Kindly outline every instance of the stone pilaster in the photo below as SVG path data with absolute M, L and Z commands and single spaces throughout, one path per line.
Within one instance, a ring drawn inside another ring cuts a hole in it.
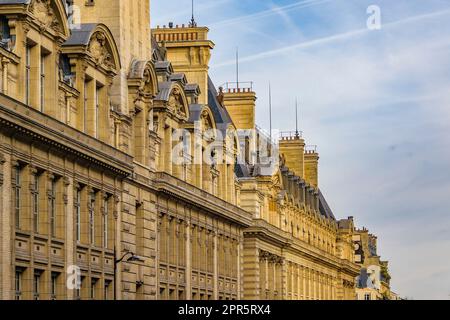
M 11 220 L 11 175 L 12 171 L 11 164 L 11 160 L 9 155 L 4 155 L 0 154 L 0 234 L 0 282 L 0 293 L 3 300 L 13 299 L 13 290 L 12 283 L 13 285 L 12 268 L 12 236 L 14 231 L 10 226 L 12 225 Z
M 75 264 L 76 242 L 74 238 L 75 233 L 74 220 L 75 222 L 74 211 L 74 197 L 76 196 L 74 193 L 74 187 L 73 178 L 68 176 L 63 178 L 64 186 L 64 203 L 66 215 L 66 228 L 65 232 L 66 246 L 66 269 Z M 75 300 L 75 290 L 71 290 L 67 289 L 67 300 Z
M 185 225 L 185 229 L 186 249 L 186 269 L 185 273 L 186 283 L 186 300 L 191 300 L 192 298 L 192 284 L 191 286 L 192 278 L 192 246 L 191 223 L 186 221 Z
M 120 256 L 122 252 L 122 242 L 121 244 L 122 238 L 121 234 L 122 222 L 122 215 L 121 213 L 122 209 L 122 205 L 121 198 L 117 193 L 115 196 L 115 208 L 114 213 L 116 221 L 116 229 L 115 233 L 116 237 L 115 242 L 115 259 L 117 260 L 121 258 Z M 121 268 L 117 265 L 115 272 L 116 272 L 116 276 L 114 285 L 115 295 L 116 300 L 121 300 L 122 296 L 122 275 Z

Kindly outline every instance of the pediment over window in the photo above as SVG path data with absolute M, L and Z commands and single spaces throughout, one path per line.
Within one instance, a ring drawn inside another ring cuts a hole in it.
M 67 17 L 63 6 L 61 1 L 55 0 L 31 0 L 28 7 L 28 11 L 36 18 L 38 24 L 40 24 L 41 29 L 50 29 L 58 33 L 62 33 L 65 37 L 69 37 L 70 33 Z
M 136 81 L 138 88 L 139 94 L 144 95 L 148 95 L 155 96 L 158 91 L 158 81 L 157 76 L 153 62 L 149 60 L 138 60 L 136 59 L 132 61 L 129 76 L 129 80 Z
M 86 54 L 96 66 L 101 67 L 107 71 L 110 71 L 116 73 L 120 70 L 121 66 L 118 50 L 112 34 L 108 28 L 103 24 L 81 24 L 79 28 L 72 30 L 72 35 L 63 45 L 64 52 L 69 53 L 77 53 Z
M 190 118 L 189 104 L 183 87 L 177 82 L 168 81 L 159 84 L 159 92 L 155 99 L 155 100 L 163 103 L 171 113 L 177 116 L 177 117 L 186 121 Z

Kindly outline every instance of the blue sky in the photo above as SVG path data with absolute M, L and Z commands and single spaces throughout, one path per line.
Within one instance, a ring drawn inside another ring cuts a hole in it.
M 238 46 L 241 58 L 240 81 L 253 81 L 258 96 L 257 121 L 260 126 L 269 128 L 267 87 L 271 81 L 274 104 L 274 127 L 282 131 L 295 130 L 295 98 L 301 102 L 301 127 L 308 144 L 318 145 L 321 157 L 320 170 L 320 184 L 336 215 L 341 218 L 355 215 L 357 226 L 368 228 L 379 237 L 379 254 L 390 261 L 393 289 L 403 296 L 418 299 L 450 299 L 450 28 L 450 0 L 279 0 L 196 0 L 196 19 L 199 24 L 210 27 L 210 37 L 216 44 L 211 63 L 211 76 L 217 85 L 235 80 L 234 56 Z M 152 26 L 162 25 L 172 21 L 176 24 L 187 23 L 190 18 L 190 0 L 152 0 Z M 369 16 L 366 12 L 368 5 L 380 6 L 382 20 L 381 30 L 367 30 L 366 23 Z

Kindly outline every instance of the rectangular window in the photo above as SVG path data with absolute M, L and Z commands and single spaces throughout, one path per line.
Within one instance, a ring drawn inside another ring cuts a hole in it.
M 99 119 L 100 101 L 100 96 L 101 88 L 97 86 L 96 89 L 96 95 L 95 100 L 96 98 L 95 109 L 95 116 L 94 114 L 95 120 L 95 138 L 98 138 L 99 136 Z
M 104 291 L 104 300 L 108 300 L 109 298 L 109 294 L 111 283 L 111 281 L 105 280 Z
M 15 299 L 17 300 L 21 300 L 22 292 L 22 274 L 23 274 L 22 270 L 16 269 L 15 274 Z
M 104 213 L 103 220 L 104 218 L 103 225 L 103 245 L 105 249 L 108 249 L 108 232 L 109 224 L 108 226 L 109 211 L 108 204 L 109 206 L 108 199 L 107 197 L 104 201 Z
M 80 242 L 81 240 L 81 190 L 77 188 L 76 193 L 75 205 L 76 225 L 76 238 L 77 242 Z
M 80 285 L 77 289 L 76 287 L 76 298 L 77 300 L 81 300 L 82 298 L 81 293 L 82 295 L 82 288 L 85 281 L 85 277 L 81 277 L 80 281 L 81 279 Z
M 369 294 L 365 294 L 365 300 L 371 300 L 371 295 Z
M 88 83 L 89 82 L 85 81 L 84 86 L 84 94 L 83 117 L 83 131 L 86 132 L 87 126 L 87 117 L 88 99 Z
M 91 282 L 90 295 L 90 299 L 94 300 L 95 299 L 96 285 L 98 281 L 98 279 L 92 279 Z
M 56 188 L 57 184 L 56 179 L 53 179 L 51 183 L 50 204 L 50 215 L 51 231 L 51 235 L 52 237 L 56 237 L 57 233 L 56 226 L 57 228 L 56 213 Z
M 89 237 L 90 243 L 91 245 L 95 245 L 95 218 L 96 194 L 92 192 L 90 200 L 89 217 Z
M 51 298 L 52 300 L 56 300 L 57 299 L 58 287 L 58 280 L 59 274 L 57 273 L 52 273 L 51 278 Z
M 30 106 L 30 102 L 31 78 L 31 47 L 28 43 L 26 46 L 26 57 L 25 61 L 26 65 L 25 86 L 25 103 Z
M 42 112 L 44 111 L 45 99 L 45 64 L 46 56 L 42 55 L 41 54 L 40 65 L 40 111 Z
M 18 165 L 15 169 L 15 177 L 14 196 L 14 200 L 15 220 L 15 224 L 17 229 L 20 229 L 20 217 L 21 197 L 21 169 Z
M 35 272 L 34 275 L 33 284 L 33 288 L 34 300 L 39 300 L 40 298 L 40 290 L 41 274 L 37 272 Z
M 33 229 L 35 233 L 39 233 L 39 176 L 40 175 L 37 174 L 33 175 L 33 189 L 32 193 L 33 215 Z

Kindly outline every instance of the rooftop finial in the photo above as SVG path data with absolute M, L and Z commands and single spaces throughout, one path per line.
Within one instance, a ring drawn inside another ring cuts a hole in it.
M 237 89 L 239 93 L 239 49 L 237 46 L 236 51 L 236 79 Z
M 269 81 L 269 121 L 270 129 L 269 127 L 270 137 L 270 144 L 272 141 L 272 97 L 271 84 Z
M 194 13 L 194 0 L 192 0 L 192 16 L 191 20 L 189 24 L 189 27 L 193 28 L 198 26 L 197 25 L 197 24 L 195 20 Z
M 298 100 L 296 97 L 296 138 L 299 138 L 300 137 L 298 123 Z

